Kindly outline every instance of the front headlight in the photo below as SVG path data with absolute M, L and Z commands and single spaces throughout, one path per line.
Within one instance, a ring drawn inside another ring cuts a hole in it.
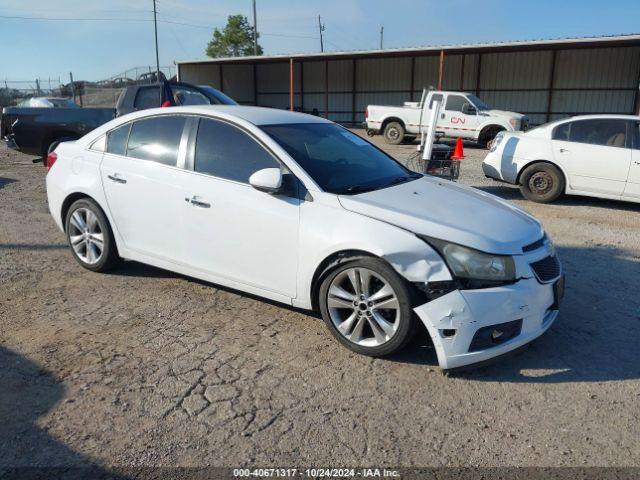
M 483 280 L 493 282 L 511 282 L 515 281 L 515 265 L 513 257 L 504 255 L 497 255 L 485 253 L 474 249 L 441 240 L 424 237 L 420 237 L 424 240 L 436 248 L 443 257 L 453 275 L 461 279 L 478 280 Z
M 490 152 L 494 152 L 498 147 L 500 145 L 504 138 L 504 132 L 499 132 L 494 139 L 491 144 L 490 148 Z

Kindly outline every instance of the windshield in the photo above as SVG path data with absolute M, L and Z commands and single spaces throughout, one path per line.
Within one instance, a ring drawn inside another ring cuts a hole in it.
M 206 85 L 199 85 L 198 87 L 202 90 L 206 91 L 210 95 L 216 99 L 217 99 L 219 104 L 226 105 L 238 105 L 236 101 L 231 98 L 218 90 L 210 86 Z
M 335 124 L 327 123 L 311 123 L 307 124 L 285 124 L 262 126 L 261 128 L 289 153 L 293 158 L 313 179 L 324 191 L 337 194 L 355 194 L 380 189 L 422 177 L 422 175 L 410 171 L 386 154 L 359 136 Z
M 484 110 L 488 110 L 492 109 L 476 96 L 472 94 L 468 94 L 468 99 L 475 105 L 477 109 L 481 111 Z

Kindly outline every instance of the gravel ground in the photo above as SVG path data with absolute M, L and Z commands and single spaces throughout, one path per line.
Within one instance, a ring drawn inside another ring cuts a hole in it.
M 111 274 L 93 274 L 77 266 L 47 211 L 43 167 L 1 146 L 0 155 L 0 467 L 77 465 L 120 466 L 445 466 L 640 466 L 640 407 L 640 241 L 640 205 L 583 198 L 564 199 L 553 205 L 539 205 L 523 200 L 516 189 L 484 179 L 479 166 L 485 151 L 467 147 L 460 181 L 508 199 L 539 217 L 556 243 L 567 272 L 567 292 L 559 319 L 549 332 L 521 354 L 490 367 L 453 377 L 440 374 L 433 350 L 420 337 L 398 356 L 376 360 L 350 353 L 334 341 L 319 319 L 306 313 L 130 261 Z M 406 158 L 415 146 L 384 147 L 399 159 Z

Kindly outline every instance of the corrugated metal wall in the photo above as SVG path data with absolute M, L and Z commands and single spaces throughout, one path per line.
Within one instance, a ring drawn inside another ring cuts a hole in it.
M 609 47 L 553 49 L 549 47 L 524 51 L 445 54 L 442 75 L 442 87 L 446 90 L 461 90 L 473 92 L 494 108 L 529 114 L 533 125 L 571 115 L 587 113 L 634 113 L 640 68 L 640 46 Z M 427 55 L 403 56 L 382 56 L 378 58 L 312 59 L 294 59 L 294 104 L 296 109 L 328 116 L 332 120 L 345 123 L 362 122 L 364 109 L 370 104 L 401 105 L 404 101 L 419 100 L 422 88 L 436 87 L 438 83 L 440 58 L 436 51 Z M 224 91 L 241 103 L 281 108 L 289 108 L 289 61 L 280 62 L 180 64 L 180 80 L 198 84 L 207 83 Z

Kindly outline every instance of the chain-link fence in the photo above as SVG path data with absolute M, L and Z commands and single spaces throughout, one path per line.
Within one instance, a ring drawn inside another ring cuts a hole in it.
M 102 80 L 96 82 L 81 80 L 76 80 L 63 83 L 61 78 L 44 78 L 40 77 L 33 80 L 0 80 L 0 107 L 30 104 L 30 99 L 41 97 L 49 97 L 70 99 L 80 106 L 87 107 L 115 107 L 117 100 L 124 88 L 128 86 L 155 83 L 157 79 L 156 69 L 153 65 L 146 67 L 135 67 Z M 170 80 L 176 77 L 176 67 L 172 66 L 160 67 L 160 80 Z

